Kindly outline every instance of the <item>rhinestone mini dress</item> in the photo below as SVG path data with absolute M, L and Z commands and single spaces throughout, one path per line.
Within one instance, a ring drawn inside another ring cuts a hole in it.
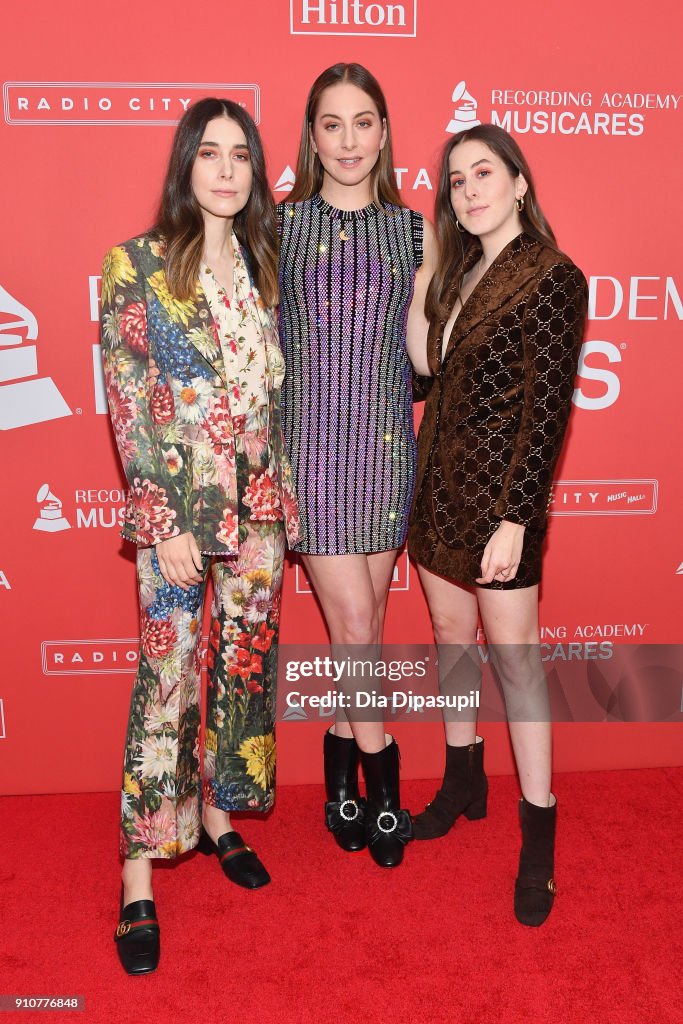
M 300 539 L 296 550 L 312 554 L 368 553 L 398 548 L 405 541 L 415 478 L 416 445 L 413 424 L 411 370 L 406 348 L 406 322 L 417 270 L 422 262 L 423 220 L 421 214 L 391 205 L 342 212 L 316 195 L 300 203 L 278 205 L 280 237 L 280 335 L 287 369 L 282 394 L 284 435 L 295 478 L 300 512 Z

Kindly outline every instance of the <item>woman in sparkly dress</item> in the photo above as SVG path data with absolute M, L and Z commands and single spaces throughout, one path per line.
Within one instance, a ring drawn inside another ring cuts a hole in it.
M 275 747 L 274 728 L 279 612 L 285 541 L 297 538 L 296 505 L 280 427 L 280 397 L 284 366 L 274 314 L 277 297 L 275 211 L 268 185 L 260 139 L 252 118 L 233 101 L 208 98 L 195 103 L 183 117 L 176 132 L 156 225 L 152 230 L 111 249 L 103 264 L 101 333 L 106 386 L 115 437 L 130 489 L 123 536 L 136 545 L 141 632 L 140 660 L 132 694 L 125 751 L 121 809 L 120 849 L 123 860 L 120 918 L 115 935 L 120 962 L 129 975 L 154 971 L 160 956 L 159 929 L 152 889 L 152 859 L 173 858 L 202 844 L 204 852 L 216 854 L 228 879 L 247 889 L 268 884 L 268 872 L 230 824 L 232 811 L 268 812 L 274 800 Z M 201 625 L 208 575 L 213 576 L 213 603 L 208 655 L 209 681 L 202 770 L 200 774 Z
M 350 645 L 349 655 L 357 656 L 381 643 L 385 607 L 396 556 L 405 539 L 414 486 L 416 449 L 412 415 L 411 360 L 414 350 L 424 359 L 424 300 L 431 273 L 432 231 L 421 215 L 404 207 L 396 188 L 386 101 L 377 80 L 359 64 L 336 64 L 315 80 L 307 101 L 294 187 L 288 201 L 277 207 L 280 233 L 280 331 L 287 368 L 283 397 L 285 439 L 293 468 L 301 519 L 299 550 L 323 610 L 332 645 Z M 339 718 L 324 743 L 328 827 L 344 850 L 359 850 L 368 844 L 375 861 L 385 867 L 399 864 L 410 833 L 409 819 L 400 809 L 397 745 L 385 735 L 383 722 L 350 723 Z M 358 777 L 359 749 L 366 777 L 368 806 L 359 798 Z

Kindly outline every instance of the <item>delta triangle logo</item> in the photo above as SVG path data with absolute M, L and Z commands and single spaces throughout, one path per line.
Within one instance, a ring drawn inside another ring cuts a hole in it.
M 297 703 L 294 703 L 288 706 L 282 717 L 282 721 L 301 721 L 308 720 L 308 716 L 303 707 Z
M 295 182 L 295 174 L 292 168 L 288 164 L 274 186 L 273 190 L 277 192 L 290 192 L 292 189 Z

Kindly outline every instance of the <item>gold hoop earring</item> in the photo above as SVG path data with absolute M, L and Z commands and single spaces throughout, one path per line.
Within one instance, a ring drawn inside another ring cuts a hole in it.
M 455 222 L 457 230 L 461 233 L 465 233 L 465 229 L 464 229 L 456 218 Z
M 524 195 L 516 199 L 516 203 L 517 209 L 520 212 L 524 209 L 525 203 Z

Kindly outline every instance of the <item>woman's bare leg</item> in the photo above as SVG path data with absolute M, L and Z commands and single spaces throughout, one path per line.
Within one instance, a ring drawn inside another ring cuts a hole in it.
M 377 643 L 382 643 L 385 616 L 388 596 L 396 560 L 397 550 L 392 550 L 385 552 L 373 553 L 366 556 L 377 607 L 378 622 Z
M 132 902 L 145 899 L 153 900 L 152 881 L 152 859 L 144 857 L 126 858 L 123 863 L 121 879 L 123 884 L 123 902 L 125 907 Z
M 362 648 L 373 648 L 375 656 L 380 643 L 386 600 L 397 551 L 393 550 L 370 555 L 356 554 L 334 556 L 322 555 L 302 555 L 305 567 L 322 608 L 333 647 L 352 647 L 354 657 L 364 661 Z M 383 721 L 346 723 L 336 720 L 335 734 L 348 738 L 354 736 L 360 748 L 370 754 L 383 750 L 386 743 Z
M 538 625 L 538 586 L 509 591 L 479 589 L 478 595 L 483 624 L 488 643 L 492 646 L 494 663 L 500 674 L 506 702 L 511 740 L 522 792 L 528 802 L 544 807 L 550 806 L 552 734 L 545 676 L 540 656 L 540 639 Z
M 478 617 L 477 597 L 472 590 L 437 575 L 418 565 L 419 574 L 429 607 L 435 639 L 439 655 L 439 678 L 442 692 L 447 693 L 478 691 L 481 680 L 481 671 L 476 648 L 476 632 Z M 444 724 L 447 743 L 452 746 L 464 746 L 474 742 L 476 734 L 476 715 L 446 714 Z

